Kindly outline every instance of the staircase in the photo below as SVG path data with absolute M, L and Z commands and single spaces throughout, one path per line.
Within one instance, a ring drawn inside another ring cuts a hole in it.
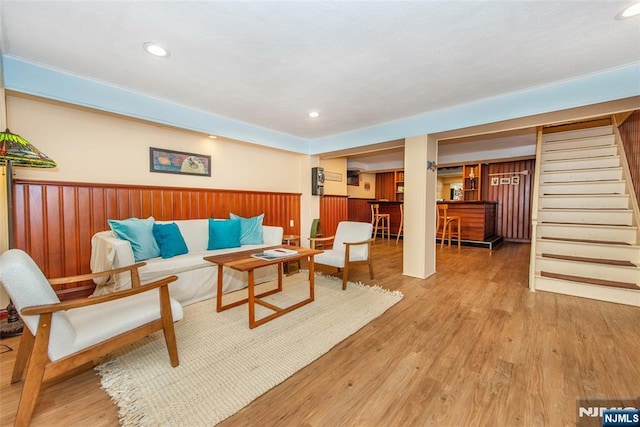
M 628 170 L 625 170 L 626 161 L 621 157 L 622 151 L 613 126 L 600 126 L 560 132 L 544 133 L 539 137 L 537 176 L 537 199 L 534 191 L 534 216 L 530 280 L 530 289 L 553 292 L 619 303 L 640 306 L 640 233 L 638 229 L 637 204 L 627 184 Z

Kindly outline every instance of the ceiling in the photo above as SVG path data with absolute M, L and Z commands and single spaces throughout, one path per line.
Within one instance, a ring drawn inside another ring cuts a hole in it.
M 161 100 L 168 101 L 230 120 L 309 141 L 360 130 L 436 111 L 519 92 L 640 62 L 640 17 L 616 21 L 614 17 L 628 1 L 273 1 L 32 1 L 0 0 L 0 49 L 3 55 Z M 172 52 L 170 58 L 155 58 L 143 51 L 142 43 L 150 41 L 160 42 Z M 312 120 L 306 114 L 315 109 L 322 116 Z

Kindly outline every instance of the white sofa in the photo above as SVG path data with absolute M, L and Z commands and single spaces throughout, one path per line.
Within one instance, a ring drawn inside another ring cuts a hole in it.
M 139 269 L 141 283 L 147 283 L 162 277 L 177 275 L 178 279 L 169 285 L 170 295 L 184 306 L 190 304 L 215 297 L 217 293 L 217 266 L 203 259 L 204 256 L 222 254 L 282 244 L 283 227 L 262 226 L 264 243 L 260 245 L 244 245 L 234 248 L 207 250 L 208 242 L 208 219 L 195 219 L 193 220 L 157 221 L 158 224 L 176 222 L 187 246 L 189 253 L 165 259 L 160 257 L 144 260 L 148 264 Z M 112 231 L 97 232 L 92 238 L 91 271 L 96 272 L 117 268 L 135 263 L 132 249 L 129 241 L 117 238 Z M 131 288 L 131 281 L 128 274 L 121 274 L 101 282 L 97 281 L 94 295 L 103 295 L 119 290 Z M 247 274 L 225 268 L 223 279 L 223 293 L 241 289 L 247 286 Z M 277 266 L 270 266 L 255 270 L 256 284 L 277 279 Z

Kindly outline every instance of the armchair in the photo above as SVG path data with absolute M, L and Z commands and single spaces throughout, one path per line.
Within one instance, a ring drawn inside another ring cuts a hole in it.
M 331 249 L 324 249 L 324 252 L 315 256 L 315 264 L 320 264 L 332 266 L 338 268 L 339 272 L 342 268 L 342 289 L 346 291 L 349 269 L 352 264 L 363 263 L 367 263 L 369 267 L 370 279 L 374 278 L 371 256 L 371 245 L 374 240 L 372 237 L 373 226 L 369 223 L 343 221 L 338 224 L 335 236 L 319 238 L 310 238 L 311 247 L 315 249 L 318 242 L 327 242 L 333 240 L 333 245 Z
M 169 297 L 168 284 L 176 280 L 176 276 L 171 276 L 140 287 L 138 269 L 144 262 L 104 272 L 47 280 L 33 260 L 23 250 L 11 249 L 0 255 L 0 280 L 22 317 L 26 327 L 21 338 L 12 376 L 11 383 L 21 381 L 26 368 L 25 380 L 16 415 L 15 426 L 29 425 L 42 383 L 96 359 L 114 350 L 134 342 L 159 330 L 163 330 L 171 364 L 174 368 L 179 362 L 173 322 L 181 319 L 183 315 L 181 304 Z M 77 282 L 129 271 L 131 275 L 133 288 L 103 296 L 61 302 L 54 291 L 52 285 Z

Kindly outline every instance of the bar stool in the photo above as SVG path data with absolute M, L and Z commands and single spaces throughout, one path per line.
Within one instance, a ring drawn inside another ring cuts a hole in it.
M 438 212 L 436 234 L 438 230 L 441 223 L 442 223 L 441 249 L 443 248 L 447 233 L 448 233 L 449 239 L 448 246 L 451 247 L 452 230 L 451 230 L 453 222 L 457 222 L 457 233 L 456 235 L 458 243 L 458 248 L 462 247 L 461 246 L 461 220 L 459 216 L 450 216 L 447 214 L 448 206 L 447 204 L 438 204 L 437 206 Z
M 398 244 L 400 235 L 403 231 L 403 204 L 400 204 L 400 223 L 398 231 L 396 240 L 396 244 Z
M 389 228 L 390 220 L 390 214 L 379 214 L 379 204 L 371 204 L 372 224 L 374 227 L 373 235 L 374 241 L 377 237 L 378 226 L 380 228 L 383 241 L 384 239 L 386 229 L 387 240 L 389 240 L 390 226 Z

